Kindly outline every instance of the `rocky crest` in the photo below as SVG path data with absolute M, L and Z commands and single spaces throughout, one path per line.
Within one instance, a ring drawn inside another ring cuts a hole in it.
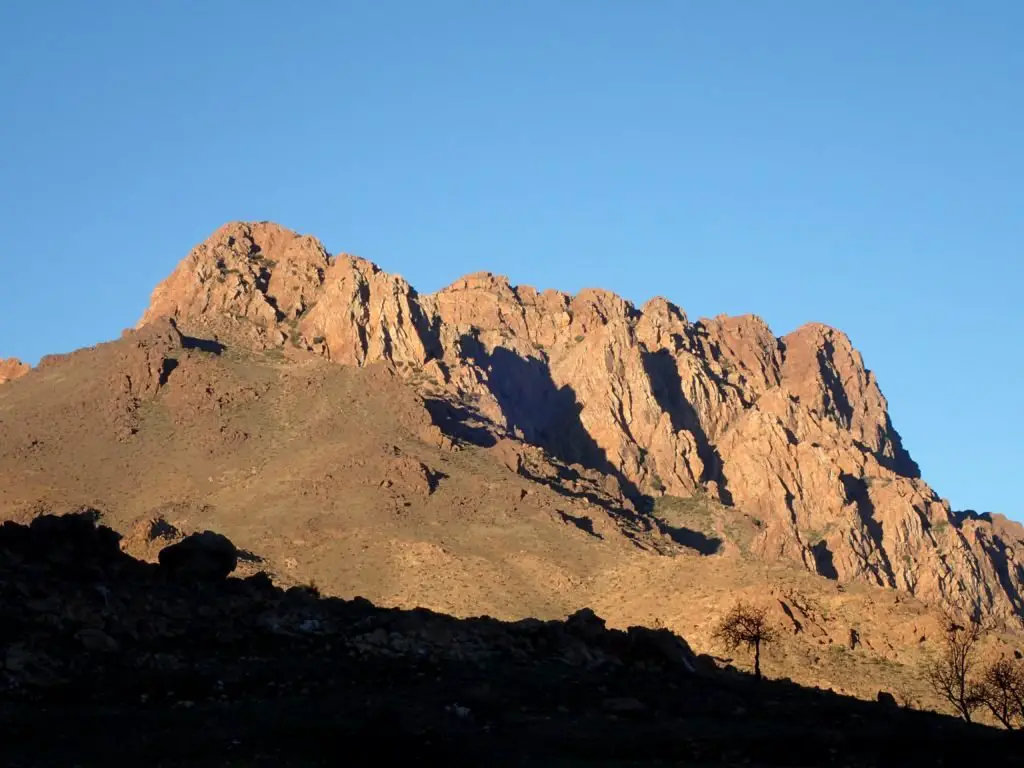
M 763 526 L 753 548 L 762 557 L 792 560 L 830 579 L 863 581 L 1005 617 L 1021 616 L 1024 569 L 1015 558 L 1024 543 L 1024 528 L 1007 520 L 957 514 L 924 482 L 891 423 L 879 385 L 843 332 L 814 323 L 779 338 L 755 315 L 689 321 L 682 309 L 659 297 L 638 308 L 610 292 L 588 288 L 575 296 L 517 285 L 487 272 L 470 275 L 434 294 L 420 296 L 407 282 L 356 256 L 330 256 L 320 242 L 268 223 L 233 223 L 196 248 L 156 290 L 140 327 L 171 319 L 183 333 L 258 350 L 283 348 L 358 366 L 383 361 L 405 376 L 426 400 L 439 426 L 453 437 L 491 444 L 505 439 L 533 444 L 563 462 L 601 471 L 631 509 L 656 497 L 704 494 L 757 518 Z
M 15 358 L 8 358 L 6 359 L 0 358 L 0 384 L 19 378 L 25 375 L 31 370 L 30 366 Z

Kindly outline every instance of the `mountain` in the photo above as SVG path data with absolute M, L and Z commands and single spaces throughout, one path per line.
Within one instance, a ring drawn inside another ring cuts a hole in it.
M 183 331 L 257 349 L 295 347 L 344 365 L 390 364 L 423 395 L 437 422 L 453 436 L 491 443 L 507 438 L 538 447 L 557 459 L 601 472 L 616 498 L 635 507 L 646 497 L 704 495 L 752 515 L 762 528 L 752 546 L 761 557 L 790 559 L 827 578 L 876 584 L 1006 617 L 1021 615 L 1024 572 L 1014 558 L 1024 529 L 1002 518 L 992 520 L 959 516 L 925 483 L 891 423 L 879 384 L 843 332 L 814 323 L 779 338 L 755 315 L 690 321 L 682 310 L 663 298 L 653 299 L 639 309 L 607 290 L 584 290 L 576 296 L 519 286 L 486 272 L 468 276 L 436 294 L 421 296 L 402 279 L 347 254 L 332 258 L 319 242 L 268 223 L 227 225 L 192 252 L 156 290 L 140 325 L 171 317 Z
M 210 528 L 227 535 L 245 551 L 249 567 L 267 570 L 282 585 L 315 582 L 325 593 L 466 616 L 561 618 L 588 605 L 616 627 L 664 624 L 703 651 L 713 650 L 712 623 L 737 598 L 764 600 L 786 633 L 766 661 L 767 673 L 870 697 L 903 679 L 914 697 L 928 695 L 915 673 L 939 627 L 936 609 L 949 606 L 980 611 L 1011 629 L 1021 623 L 1022 527 L 999 516 L 954 512 L 924 481 L 890 421 L 878 383 L 844 333 L 812 324 L 779 338 L 756 316 L 692 320 L 664 298 L 637 308 L 609 291 L 539 292 L 485 272 L 471 275 L 434 294 L 420 295 L 404 280 L 352 255 L 331 256 L 319 242 L 270 223 L 232 223 L 195 248 L 157 289 L 139 324 L 108 344 L 43 358 L 35 369 L 0 387 L 0 519 L 25 522 L 43 513 L 96 508 L 134 556 L 151 560 L 166 537 Z

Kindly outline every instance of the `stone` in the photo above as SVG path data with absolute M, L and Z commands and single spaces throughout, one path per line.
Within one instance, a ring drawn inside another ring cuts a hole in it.
M 602 619 L 590 608 L 584 608 L 569 616 L 566 622 L 566 630 L 586 640 L 593 640 L 604 635 L 606 631 L 606 622 Z
M 655 658 L 673 668 L 689 673 L 696 673 L 698 661 L 695 654 L 685 641 L 667 629 L 654 629 L 633 626 L 627 630 L 631 653 L 641 658 Z
M 224 579 L 236 568 L 238 557 L 237 549 L 226 536 L 210 531 L 189 535 L 179 542 L 166 547 L 159 552 L 159 565 L 171 576 L 188 580 L 213 581 Z

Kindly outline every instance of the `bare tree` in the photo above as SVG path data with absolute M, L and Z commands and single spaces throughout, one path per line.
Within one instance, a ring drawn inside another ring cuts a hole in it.
M 762 644 L 775 640 L 775 631 L 769 623 L 765 609 L 739 602 L 721 619 L 715 630 L 715 635 L 730 651 L 744 645 L 754 651 L 754 672 L 756 679 L 761 680 L 760 657 Z
M 982 687 L 973 677 L 977 661 L 977 645 L 982 636 L 982 629 L 979 619 L 973 618 L 963 626 L 947 615 L 942 652 L 937 659 L 928 664 L 925 670 L 925 678 L 935 693 L 949 702 L 960 716 L 967 722 L 971 722 L 972 713 L 983 704 Z
M 980 694 L 983 702 L 997 720 L 1009 730 L 1015 730 L 1024 720 L 1024 668 L 1007 658 L 1003 657 L 991 663 L 985 670 L 981 682 Z

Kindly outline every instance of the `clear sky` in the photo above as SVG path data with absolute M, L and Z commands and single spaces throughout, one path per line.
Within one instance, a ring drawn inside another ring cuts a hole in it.
M 759 313 L 780 335 L 813 320 L 848 331 L 889 398 L 893 419 L 930 483 L 957 508 L 1003 511 L 1021 520 L 1024 301 L 1024 3 L 1019 0 L 641 0 L 263 2 L 256 0 L 37 0 L 0 4 L 0 355 L 29 360 L 115 337 L 138 319 L 155 284 L 197 243 L 228 219 L 269 219 L 320 237 L 330 251 L 357 252 L 430 292 L 468 272 L 486 269 L 541 288 L 609 287 L 637 303 L 664 294 L 695 318 L 723 313 Z

